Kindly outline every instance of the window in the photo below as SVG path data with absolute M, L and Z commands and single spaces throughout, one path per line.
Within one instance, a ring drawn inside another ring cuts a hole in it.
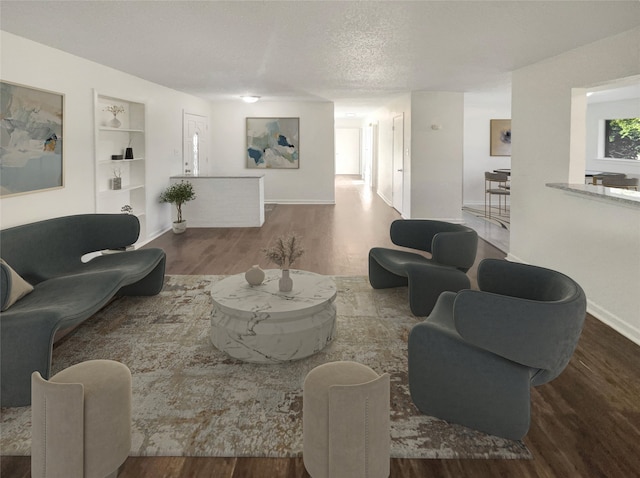
M 192 147 L 193 157 L 192 162 L 193 160 L 192 174 L 197 176 L 199 173 L 199 136 L 198 132 L 194 132 L 192 139 Z
M 604 155 L 606 158 L 627 159 L 640 160 L 640 118 L 628 118 L 626 119 L 617 119 L 605 120 Z

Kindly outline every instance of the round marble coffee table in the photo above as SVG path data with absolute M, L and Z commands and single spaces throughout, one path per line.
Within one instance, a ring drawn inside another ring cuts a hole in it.
M 214 284 L 210 290 L 214 306 L 211 317 L 211 342 L 219 349 L 238 359 L 249 362 L 272 363 L 301 359 L 318 352 L 332 341 L 335 327 L 336 309 L 334 302 L 336 297 L 336 287 L 332 278 L 305 271 L 291 270 L 290 275 L 293 281 L 293 289 L 289 292 L 279 292 L 278 283 L 281 274 L 281 270 L 266 270 L 265 282 L 257 287 L 249 285 L 242 274 L 233 275 Z

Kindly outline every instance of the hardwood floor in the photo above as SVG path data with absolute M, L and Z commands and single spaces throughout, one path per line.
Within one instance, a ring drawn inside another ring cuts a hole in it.
M 578 347 L 568 367 L 556 380 L 532 390 L 532 425 L 524 441 L 533 454 L 533 460 L 420 460 L 392 459 L 390 477 L 407 478 L 438 477 L 640 477 L 640 347 L 588 315 Z M 293 229 L 302 235 L 306 252 L 296 267 L 324 274 L 347 275 L 367 275 L 367 250 L 375 245 L 390 246 L 389 223 L 400 216 L 377 196 L 369 193 L 349 176 L 337 179 L 336 206 L 309 206 L 279 205 L 270 211 L 263 228 L 229 229 L 190 229 L 180 237 L 168 232 L 146 247 L 162 247 L 168 253 L 167 274 L 231 274 L 245 271 L 254 263 L 268 268 L 259 250 L 281 234 Z M 289 478 L 308 477 L 301 459 L 166 457 L 129 457 L 120 469 L 120 478 L 138 478 L 142 477 Z M 1 457 L 0 477 L 30 477 L 30 457 Z M 504 258 L 505 254 L 481 240 L 476 263 L 487 257 Z M 475 266 L 468 274 L 474 279 L 476 272 Z

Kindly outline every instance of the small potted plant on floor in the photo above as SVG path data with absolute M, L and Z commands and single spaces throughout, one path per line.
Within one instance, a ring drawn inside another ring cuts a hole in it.
M 173 232 L 177 234 L 184 233 L 187 225 L 186 220 L 183 219 L 182 214 L 182 205 L 186 202 L 190 201 L 196 198 L 195 192 L 191 183 L 187 181 L 183 181 L 170 185 L 160 196 L 160 203 L 170 203 L 175 204 L 177 211 L 177 220 L 173 224 Z

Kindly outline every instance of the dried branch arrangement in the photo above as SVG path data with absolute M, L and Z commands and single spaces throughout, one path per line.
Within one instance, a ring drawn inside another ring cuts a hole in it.
M 282 236 L 278 238 L 274 246 L 262 250 L 269 261 L 274 263 L 282 269 L 289 269 L 297 259 L 303 255 L 304 249 L 301 244 L 301 237 L 295 233 L 291 233 L 286 236 Z
M 111 105 L 104 108 L 104 111 L 108 111 L 112 113 L 115 116 L 120 113 L 123 113 L 125 110 L 123 106 L 115 105 Z

